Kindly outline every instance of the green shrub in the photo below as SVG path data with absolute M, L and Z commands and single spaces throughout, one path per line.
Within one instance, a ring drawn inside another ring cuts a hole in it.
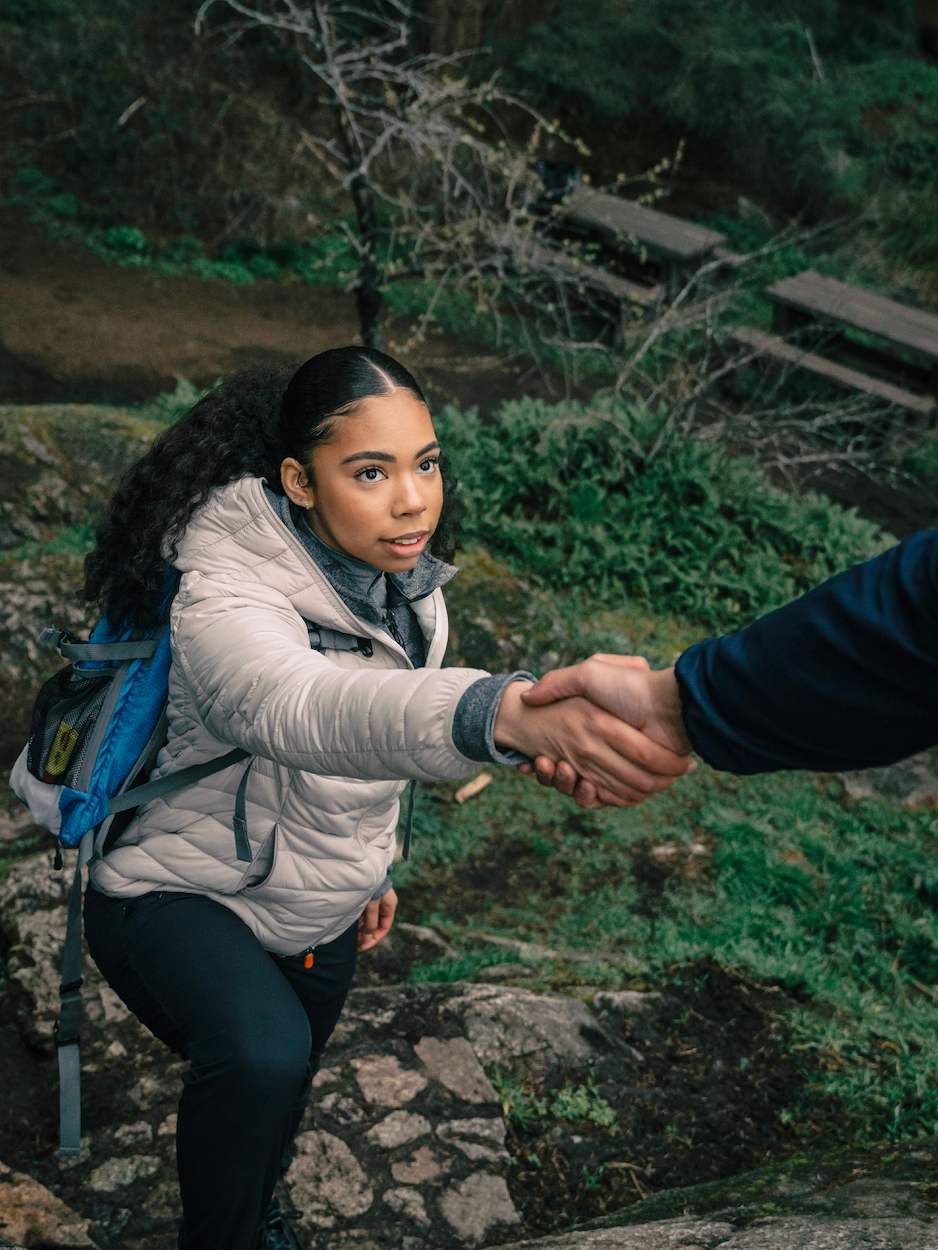
M 616 1113 L 610 1104 L 597 1092 L 592 1074 L 586 1084 L 564 1086 L 554 1091 L 552 1097 L 538 1095 L 528 1081 L 519 1082 L 496 1065 L 490 1075 L 507 1121 L 524 1129 L 532 1119 L 543 1119 L 550 1115 L 556 1119 L 573 1123 L 588 1121 L 616 1133 Z
M 661 613 L 674 613 L 717 629 L 736 628 L 888 545 L 890 539 L 875 526 L 815 493 L 796 498 L 774 489 L 763 471 L 748 459 L 729 456 L 725 449 L 667 432 L 664 414 L 620 401 L 550 405 L 532 398 L 504 404 L 488 422 L 472 412 L 446 408 L 439 417 L 440 434 L 461 484 L 467 509 L 466 536 L 523 571 L 528 578 L 547 587 L 583 587 L 609 605 L 630 597 Z
M 936 146 L 938 142 L 938 68 L 913 55 L 913 20 L 908 0 L 856 5 L 804 0 L 743 0 L 715 6 L 707 0 L 554 0 L 528 26 L 517 23 L 498 40 L 497 53 L 550 109 L 577 113 L 588 133 L 662 133 L 684 138 L 696 158 L 763 201 L 774 199 L 783 213 L 865 210 L 874 195 L 880 228 L 890 245 L 916 263 L 938 261 Z
M 921 438 L 917 445 L 906 455 L 901 468 L 913 475 L 924 484 L 934 488 L 938 483 L 938 435 L 930 433 Z
M 556 1091 L 550 1106 L 551 1115 L 560 1120 L 571 1121 L 589 1121 L 601 1127 L 612 1128 L 615 1132 L 616 1114 L 612 1107 L 596 1090 L 592 1076 L 587 1085 L 567 1086 Z
M 183 376 L 177 376 L 177 385 L 174 391 L 161 393 L 146 407 L 144 414 L 167 425 L 173 424 L 187 414 L 197 401 L 205 395 L 207 391 L 201 391 Z
M 504 1072 L 496 1065 L 490 1073 L 490 1079 L 498 1095 L 506 1121 L 523 1129 L 531 1119 L 542 1118 L 546 1115 L 548 1104 L 546 1099 L 540 1097 L 530 1088 L 528 1083 L 520 1084 L 508 1073 Z

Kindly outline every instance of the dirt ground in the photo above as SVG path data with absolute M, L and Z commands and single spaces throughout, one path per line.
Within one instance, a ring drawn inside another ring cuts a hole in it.
M 0 403 L 101 402 L 133 405 L 174 387 L 179 375 L 202 387 L 239 369 L 259 364 L 295 365 L 318 352 L 357 341 L 358 330 L 353 296 L 296 282 L 258 282 L 244 287 L 192 277 L 166 279 L 109 264 L 77 245 L 52 244 L 13 213 L 0 211 Z M 507 363 L 441 335 L 404 357 L 434 401 L 487 406 L 521 393 L 549 393 L 527 363 Z M 387 331 L 392 351 L 407 337 L 408 325 L 391 323 Z

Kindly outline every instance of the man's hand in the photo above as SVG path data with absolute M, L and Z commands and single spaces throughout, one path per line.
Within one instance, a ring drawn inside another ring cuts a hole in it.
M 540 707 L 530 703 L 525 692 L 530 692 L 530 685 L 520 682 L 507 686 L 497 715 L 494 733 L 496 744 L 549 760 L 551 769 L 556 761 L 565 760 L 591 788 L 574 795 L 580 806 L 632 806 L 668 786 L 694 766 L 692 762 L 600 708 L 590 700 L 565 693 L 549 694 Z
M 638 730 L 648 739 L 678 756 L 687 756 L 692 748 L 683 724 L 679 693 L 673 668 L 653 673 L 643 657 L 599 654 L 580 664 L 549 673 L 538 683 L 525 689 L 521 696 L 528 705 L 541 706 L 573 697 L 584 697 Z M 597 806 L 604 796 L 591 777 L 578 770 L 575 762 L 567 757 L 558 761 L 545 753 L 538 753 L 533 769 L 542 785 L 552 785 L 566 795 L 574 797 L 581 806 Z M 685 762 L 685 772 L 695 765 Z M 522 766 L 525 771 L 531 771 L 531 766 Z
M 359 932 L 358 945 L 359 951 L 366 951 L 377 945 L 390 931 L 398 904 L 398 897 L 392 888 L 379 898 L 371 900 L 367 905 L 359 920 Z

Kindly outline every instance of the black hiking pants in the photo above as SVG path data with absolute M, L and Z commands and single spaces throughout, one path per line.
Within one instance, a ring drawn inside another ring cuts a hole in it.
M 256 1250 L 260 1223 L 281 1174 L 289 1164 L 292 1141 L 307 1105 L 312 1077 L 344 1004 L 357 959 L 357 925 L 315 951 L 313 968 L 305 969 L 303 956 L 279 957 L 266 952 L 244 922 L 229 908 L 203 896 L 161 891 L 128 901 L 111 898 L 89 887 L 84 908 L 89 949 L 102 975 L 127 1006 L 163 1043 L 190 1061 L 179 1106 L 176 1147 L 183 1211 L 179 1250 Z

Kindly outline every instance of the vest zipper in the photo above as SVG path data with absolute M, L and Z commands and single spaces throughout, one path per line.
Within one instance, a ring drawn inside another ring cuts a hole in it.
M 392 637 L 404 651 L 406 656 L 407 652 L 405 643 L 393 614 L 393 611 L 389 609 L 385 613 L 388 630 Z

